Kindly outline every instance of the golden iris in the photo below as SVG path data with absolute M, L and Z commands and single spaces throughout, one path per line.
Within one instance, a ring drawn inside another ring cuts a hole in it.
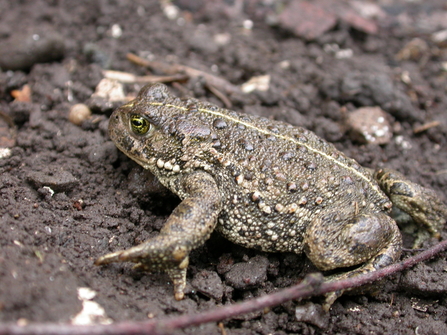
M 145 135 L 150 129 L 151 125 L 149 121 L 144 117 L 139 115 L 131 115 L 130 119 L 130 123 L 132 131 L 137 135 Z

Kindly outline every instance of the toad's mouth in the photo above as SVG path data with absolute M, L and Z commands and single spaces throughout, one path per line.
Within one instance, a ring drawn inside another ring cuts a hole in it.
M 143 155 L 144 150 L 142 150 L 141 145 L 135 141 L 132 137 L 126 135 L 124 131 L 122 136 L 115 131 L 110 133 L 110 137 L 113 142 L 118 149 L 127 156 L 145 169 L 149 169 L 150 166 L 149 161 L 155 161 L 151 157 L 147 157 Z
M 135 162 L 141 166 L 145 169 L 149 169 L 150 170 L 151 165 L 146 161 L 130 155 L 128 155 L 128 157 L 135 161 Z

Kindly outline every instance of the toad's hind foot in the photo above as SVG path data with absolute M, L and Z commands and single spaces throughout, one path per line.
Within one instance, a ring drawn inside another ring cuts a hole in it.
M 384 248 L 375 258 L 368 262 L 358 268 L 348 272 L 340 273 L 329 276 L 325 278 L 325 281 L 328 282 L 336 281 L 355 277 L 364 274 L 376 271 L 387 266 L 392 265 L 396 260 L 391 258 L 387 255 L 394 252 L 394 250 L 389 250 L 389 248 Z M 378 287 L 373 284 L 366 287 L 358 287 L 350 289 L 342 290 L 331 292 L 326 294 L 322 307 L 324 311 L 329 311 L 333 303 L 341 296 L 346 292 L 349 291 L 353 292 L 355 294 L 365 294 L 363 293 L 373 294 Z M 395 249 L 394 247 L 391 248 Z
M 380 186 L 390 199 L 395 206 L 409 215 L 415 222 L 424 226 L 432 236 L 439 238 L 442 229 L 447 219 L 447 206 L 442 202 L 440 198 L 433 190 L 422 186 L 412 182 L 407 179 L 400 173 L 390 169 L 380 169 L 375 172 L 375 177 Z

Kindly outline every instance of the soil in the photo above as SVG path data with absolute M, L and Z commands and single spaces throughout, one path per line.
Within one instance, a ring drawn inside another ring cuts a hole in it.
M 270 75 L 269 91 L 227 95 L 234 110 L 271 117 L 309 128 L 364 165 L 370 167 L 386 166 L 397 169 L 413 180 L 436 190 L 444 200 L 447 195 L 447 42 L 435 34 L 447 29 L 447 8 L 444 0 L 355 2 L 369 9 L 368 4 L 382 12 L 359 25 L 339 13 L 333 26 L 314 31 L 316 38 L 292 30 L 277 13 L 291 2 L 247 1 L 175 1 L 178 14 L 156 1 L 116 1 L 0 0 L 0 78 L 1 146 L 11 148 L 9 153 L 3 149 L 0 161 L 0 318 L 1 322 L 70 322 L 83 308 L 77 290 L 84 286 L 96 292 L 95 300 L 104 310 L 107 318 L 114 321 L 139 320 L 201 311 L 262 295 L 297 283 L 308 271 L 316 271 L 303 255 L 267 254 L 233 245 L 216 234 L 202 247 L 193 252 L 190 263 L 186 299 L 174 301 L 171 284 L 165 274 L 147 274 L 133 270 L 131 264 L 114 264 L 102 267 L 94 266 L 93 261 L 105 253 L 133 246 L 156 234 L 178 201 L 173 195 L 153 195 L 144 184 L 146 176 L 140 167 L 117 151 L 107 135 L 108 115 L 121 103 L 91 98 L 106 68 L 145 76 L 149 71 L 126 60 L 128 52 L 155 60 L 182 64 L 211 73 L 239 86 L 255 76 Z M 346 295 L 337 300 L 322 322 L 311 318 L 306 322 L 296 321 L 295 310 L 300 302 L 290 302 L 274 308 L 267 313 L 254 313 L 223 322 L 223 329 L 229 334 L 447 334 L 447 264 L 444 253 L 434 259 L 383 281 L 377 294 Z M 381 146 L 360 141 L 347 130 L 346 114 L 365 106 L 380 106 L 391 122 L 392 139 Z M 180 95 L 187 94 L 222 105 L 222 101 L 208 90 L 203 79 L 194 78 L 169 85 Z M 87 103 L 94 114 L 78 126 L 68 120 L 70 108 L 77 103 Z M 201 327 L 179 330 L 179 334 L 222 334 L 222 327 L 212 323 Z M 124 84 L 125 93 L 134 96 L 142 84 Z M 414 237 L 407 231 L 403 232 L 405 248 L 411 248 Z M 416 129 L 433 121 L 438 121 L 420 132 Z M 437 243 L 431 238 L 423 247 Z M 30 88 L 31 98 L 26 94 L 25 84 Z M 403 257 L 414 253 L 405 249 Z

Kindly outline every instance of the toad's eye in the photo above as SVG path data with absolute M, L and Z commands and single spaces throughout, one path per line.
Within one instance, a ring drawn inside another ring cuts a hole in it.
M 130 125 L 133 132 L 137 135 L 143 135 L 147 134 L 151 127 L 151 125 L 147 118 L 143 117 L 139 115 L 131 115 L 130 120 Z

